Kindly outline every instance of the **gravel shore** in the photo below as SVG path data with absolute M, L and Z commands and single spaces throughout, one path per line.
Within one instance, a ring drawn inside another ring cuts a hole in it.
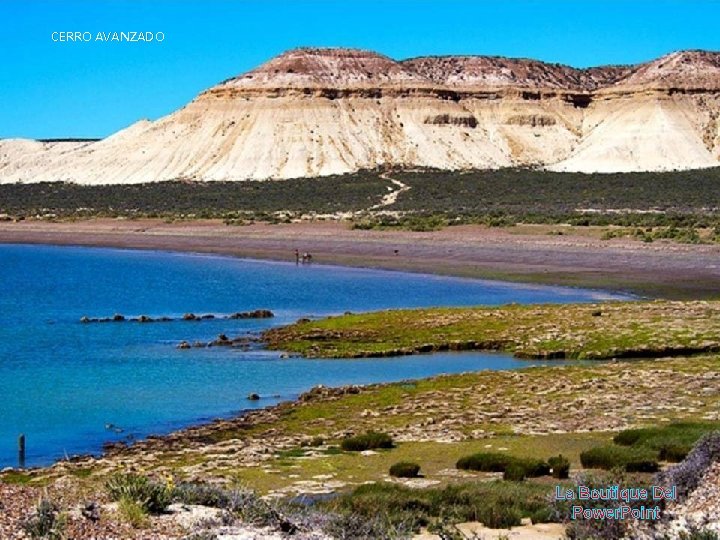
M 647 295 L 680 298 L 706 298 L 717 294 L 720 282 L 720 245 L 689 245 L 659 242 L 649 244 L 627 239 L 602 240 L 598 238 L 570 233 L 559 236 L 543 233 L 543 228 L 502 229 L 477 226 L 458 226 L 430 232 L 351 230 L 345 222 L 321 221 L 271 225 L 262 223 L 243 226 L 229 226 L 215 220 L 168 223 L 158 220 L 89 219 L 75 222 L 55 222 L 31 220 L 0 223 L 0 242 L 114 247 L 211 253 L 294 262 L 294 249 L 311 253 L 316 263 L 382 268 L 462 276 L 625 290 Z

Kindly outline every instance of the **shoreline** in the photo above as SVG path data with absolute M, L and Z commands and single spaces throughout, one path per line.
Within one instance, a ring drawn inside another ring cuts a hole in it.
M 294 250 L 311 253 L 315 263 L 352 267 L 391 270 L 513 282 L 598 289 L 645 297 L 680 299 L 703 299 L 718 298 L 720 289 L 720 246 L 661 243 L 646 244 L 626 239 L 603 240 L 577 234 L 559 236 L 471 225 L 450 227 L 434 232 L 415 232 L 400 230 L 371 231 L 353 230 L 339 222 L 305 222 L 285 224 L 258 223 L 240 226 L 225 225 L 220 220 L 200 220 L 188 222 L 166 223 L 158 219 L 123 220 L 119 219 L 91 219 L 73 222 L 53 222 L 29 220 L 17 223 L 0 222 L 0 243 L 17 244 L 37 244 L 155 250 L 212 254 L 275 261 L 294 262 Z
M 298 223 L 280 225 L 258 224 L 243 226 L 227 226 L 218 221 L 202 221 L 165 223 L 160 220 L 128 220 L 102 219 L 71 222 L 28 221 L 17 223 L 0 223 L 0 243 L 29 244 L 150 250 L 250 258 L 294 263 L 294 248 L 311 251 L 316 263 L 321 264 L 422 273 L 543 285 L 580 287 L 605 291 L 648 295 L 652 290 L 670 292 L 669 296 L 686 296 L 708 298 L 708 292 L 720 291 L 720 268 L 711 264 L 720 261 L 720 246 L 692 246 L 669 244 L 649 246 L 629 241 L 607 242 L 580 236 L 552 237 L 516 233 L 477 226 L 454 227 L 428 233 L 401 231 L 356 231 L 336 222 Z M 216 419 L 192 423 L 159 436 L 151 434 L 150 439 L 171 437 L 176 433 L 213 425 Z M 248 410 L 237 414 L 219 416 L 220 421 L 236 420 L 248 416 Z M 619 276 L 623 260 L 628 263 L 626 276 Z M 90 454 L 95 459 L 106 456 L 105 450 Z M 649 290 L 653 278 L 663 285 Z M 39 469 L 55 466 L 64 461 L 58 460 Z M 510 265 L 514 260 L 524 260 L 517 266 Z M 273 409 L 277 405 L 270 405 L 259 410 Z M 288 403 L 297 402 L 301 393 Z M 549 254 L 558 258 L 549 261 Z
M 506 372 L 521 371 L 543 367 L 552 368 L 574 366 L 584 366 L 586 361 L 574 359 L 560 359 L 552 360 L 515 358 L 511 354 L 500 351 L 481 350 L 471 351 L 441 351 L 432 354 L 450 353 L 455 354 L 485 354 L 503 356 L 523 364 L 513 367 L 475 369 L 470 371 L 445 371 L 426 376 L 384 380 L 375 382 L 334 384 L 328 385 L 321 383 L 303 388 L 291 394 L 279 395 L 266 394 L 259 397 L 267 403 L 259 407 L 247 407 L 218 413 L 184 421 L 174 420 L 167 422 L 165 427 L 139 434 L 127 433 L 121 438 L 103 440 L 96 449 L 61 455 L 42 464 L 19 467 L 15 465 L 0 466 L 0 480 L 3 472 L 11 471 L 27 473 L 48 471 L 64 464 L 81 464 L 89 461 L 93 462 L 109 457 L 135 452 L 137 448 L 163 446 L 177 439 L 184 439 L 187 433 L 198 437 L 210 436 L 217 431 L 232 426 L 250 426 L 267 420 L 268 416 L 274 417 L 277 412 L 292 408 L 318 396 L 335 396 L 366 392 L 376 389 L 416 383 L 446 377 L 455 377 L 486 372 Z M 607 360 L 596 361 L 597 365 L 607 364 Z
M 265 407 L 180 428 L 164 435 L 154 435 L 125 444 L 109 445 L 99 454 L 81 454 L 46 466 L 6 469 L 0 473 L 0 481 L 7 473 L 22 475 L 29 479 L 56 479 L 90 468 L 102 476 L 120 470 L 131 470 L 140 461 L 155 466 L 159 475 L 182 470 L 191 478 L 224 477 L 239 471 L 250 471 L 282 458 L 282 452 L 305 447 L 320 431 L 325 441 L 340 439 L 354 433 L 377 429 L 378 416 L 364 409 L 350 426 L 342 411 L 350 404 L 358 410 L 385 402 L 382 395 L 391 401 L 386 429 L 398 442 L 438 444 L 446 448 L 448 443 L 484 445 L 496 438 L 569 436 L 588 437 L 609 437 L 614 432 L 647 424 L 647 414 L 661 418 L 671 409 L 688 419 L 687 405 L 702 393 L 704 420 L 718 420 L 715 395 L 706 395 L 699 391 L 710 383 L 702 372 L 682 358 L 641 359 L 632 363 L 620 361 L 543 367 L 529 366 L 515 370 L 486 371 L 445 374 L 419 379 L 331 387 L 319 385 L 299 394 L 295 399 L 284 400 Z M 464 429 L 466 418 L 461 414 L 451 414 L 446 421 L 426 421 L 428 416 L 439 415 L 448 404 L 437 400 L 439 388 L 449 388 L 474 396 L 481 390 L 489 394 L 475 407 L 483 429 L 469 433 Z M 648 399 L 655 394 L 662 397 L 651 407 L 638 412 L 633 400 L 617 399 L 617 395 L 627 384 L 632 373 L 634 393 Z M 538 408 L 531 392 L 508 395 L 504 390 L 510 384 L 530 388 L 538 384 L 549 384 L 553 392 L 542 397 L 542 407 Z M 308 409 L 325 411 L 339 403 L 344 405 L 329 418 L 315 421 L 307 433 L 293 418 L 305 418 Z M 609 389 L 592 397 L 593 406 L 568 396 L 568 388 L 583 389 L 589 381 Z M 695 393 L 680 392 L 671 382 L 679 376 L 696 389 Z M 695 361 L 709 369 L 719 360 L 713 355 L 700 355 Z M 566 400 L 571 407 L 557 411 L 557 399 Z M 611 417 L 593 413 L 597 410 L 612 410 L 617 414 Z M 292 481 L 278 478 L 275 483 L 294 485 Z M 508 406 L 514 410 L 515 414 L 498 413 Z M 714 376 L 710 385 L 716 386 L 720 379 Z M 232 456 L 232 465 L 225 461 L 226 456 Z M 428 408 L 428 398 L 433 406 Z

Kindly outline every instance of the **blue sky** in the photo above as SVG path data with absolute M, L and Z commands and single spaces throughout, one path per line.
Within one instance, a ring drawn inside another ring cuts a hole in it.
M 142 118 L 156 119 L 177 109 L 207 87 L 249 69 L 284 50 L 299 46 L 346 46 L 368 48 L 398 59 L 429 54 L 482 54 L 529 57 L 581 67 L 612 63 L 637 63 L 680 49 L 697 48 L 720 50 L 720 0 L 604 0 L 431 1 L 353 0 L 262 1 L 198 0 L 0 0 L 0 137 L 103 137 Z M 163 43 L 54 43 L 50 37 L 53 31 L 140 31 L 163 32 L 166 37 Z

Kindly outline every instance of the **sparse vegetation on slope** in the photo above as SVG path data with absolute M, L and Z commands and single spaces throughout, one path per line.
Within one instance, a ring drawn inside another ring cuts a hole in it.
M 60 218 L 105 216 L 183 218 L 221 218 L 232 224 L 240 224 L 247 219 L 273 220 L 279 218 L 271 214 L 278 212 L 303 213 L 307 212 L 330 213 L 360 210 L 376 203 L 386 192 L 390 182 L 379 177 L 377 173 L 368 172 L 349 175 L 279 181 L 215 182 L 163 182 L 127 185 L 109 185 L 87 186 L 69 183 L 0 184 L 0 212 L 14 216 L 54 215 Z
M 720 212 L 720 167 L 711 169 L 665 172 L 590 174 L 519 169 L 482 170 L 467 172 L 437 171 L 398 172 L 391 175 L 411 187 L 388 210 L 435 213 L 459 216 L 508 216 L 518 221 L 541 222 L 555 222 L 566 219 L 579 224 L 614 224 L 641 225 L 639 218 L 650 224 L 661 224 L 659 220 L 674 219 L 689 215 L 700 216 Z
M 251 220 L 280 221 L 303 215 L 354 212 L 353 227 L 367 229 L 395 227 L 419 231 L 427 231 L 458 224 L 477 223 L 489 226 L 509 226 L 519 223 L 571 224 L 577 226 L 620 227 L 608 230 L 607 237 L 628 236 L 647 241 L 666 239 L 684 242 L 717 241 L 720 228 L 720 168 L 693 171 L 602 174 L 565 173 L 524 169 L 509 169 L 459 172 L 432 170 L 394 172 L 390 175 L 411 188 L 399 194 L 396 201 L 378 211 L 370 211 L 394 185 L 378 171 L 363 171 L 346 175 L 278 181 L 212 182 L 163 182 L 142 184 L 85 186 L 67 183 L 0 184 L 0 213 L 15 217 L 43 216 L 62 219 L 103 216 L 110 217 L 160 217 L 170 219 L 219 218 L 230 224 L 241 224 Z

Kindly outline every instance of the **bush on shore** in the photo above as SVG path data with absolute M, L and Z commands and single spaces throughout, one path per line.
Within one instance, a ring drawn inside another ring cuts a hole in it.
M 414 478 L 419 477 L 420 465 L 412 462 L 399 462 L 392 465 L 389 470 L 389 474 L 394 477 L 405 478 Z
M 570 463 L 568 459 L 561 455 L 555 457 L 549 458 L 548 463 L 552 470 L 552 477 L 559 479 L 567 479 L 569 476 Z
M 106 483 L 106 488 L 111 499 L 115 501 L 127 500 L 138 504 L 146 513 L 157 514 L 164 512 L 172 501 L 174 487 L 151 480 L 146 476 L 130 473 L 125 474 L 119 473 L 112 476 Z
M 512 463 L 503 471 L 503 480 L 508 481 L 515 481 L 517 482 L 525 480 L 526 476 L 526 471 L 524 467 L 516 463 Z
M 52 501 L 43 496 L 38 503 L 33 514 L 22 525 L 25 532 L 29 537 L 34 539 L 57 540 L 61 540 L 64 536 L 66 524 L 66 515 L 61 513 L 59 507 Z
M 341 448 L 346 451 L 362 451 L 376 449 L 389 449 L 394 447 L 393 441 L 390 435 L 383 433 L 369 431 L 369 432 L 344 439 L 341 443 Z
M 507 454 L 492 452 L 481 452 L 460 458 L 456 464 L 456 468 L 463 470 L 469 470 L 485 472 L 501 472 L 505 473 L 509 467 L 513 467 L 515 471 L 509 474 L 517 476 L 522 469 L 523 477 L 537 477 L 550 474 L 550 465 L 545 461 L 539 459 L 527 458 L 518 458 Z
M 657 453 L 653 450 L 641 448 L 624 447 L 615 445 L 606 445 L 592 448 L 579 454 L 582 466 L 587 469 L 597 469 L 610 470 L 619 468 L 627 472 L 657 472 L 659 468 L 657 460 Z

